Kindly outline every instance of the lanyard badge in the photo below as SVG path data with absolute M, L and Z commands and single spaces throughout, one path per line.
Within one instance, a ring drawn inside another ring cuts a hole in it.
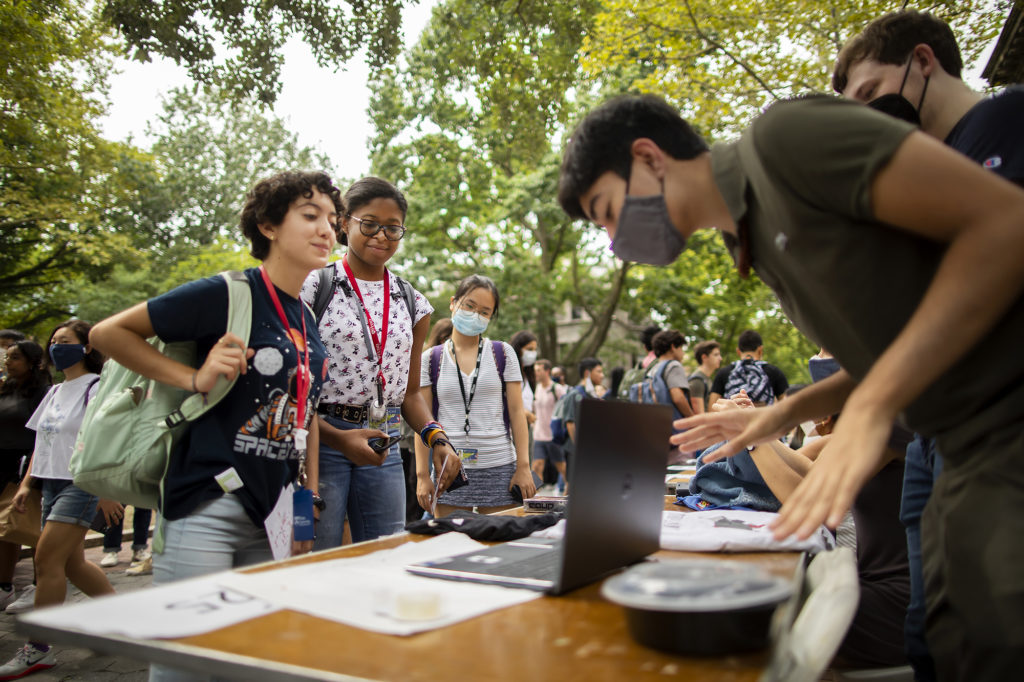
M 368 407 L 368 416 L 371 422 L 381 422 L 387 417 L 387 408 L 384 398 L 384 389 L 386 382 L 382 369 L 384 351 L 388 336 L 390 304 L 390 275 L 388 269 L 384 268 L 383 291 L 383 311 L 380 335 L 366 305 L 357 281 L 345 257 L 342 262 L 347 278 L 362 307 L 372 340 L 372 347 L 367 350 L 376 355 L 377 361 L 377 374 L 375 379 L 376 395 Z
M 306 406 L 310 389 L 311 377 L 309 366 L 309 357 L 310 353 L 304 312 L 300 309 L 300 316 L 302 320 L 302 349 L 298 345 L 298 332 L 290 326 L 275 288 L 264 266 L 260 265 L 260 270 L 264 283 L 288 338 L 292 341 L 297 353 L 296 393 L 297 405 L 296 421 L 293 426 L 292 435 L 296 449 L 304 455 L 306 448 L 306 440 L 309 432 L 304 428 L 306 421 Z
M 480 369 L 483 352 L 483 338 L 481 336 L 478 342 L 478 350 L 475 368 L 472 377 L 472 381 L 469 394 L 467 396 L 461 370 L 458 363 L 454 342 L 449 340 L 452 356 L 455 362 L 456 373 L 464 406 L 465 412 L 464 432 L 468 437 L 470 430 L 470 419 L 469 417 L 472 401 L 475 395 Z

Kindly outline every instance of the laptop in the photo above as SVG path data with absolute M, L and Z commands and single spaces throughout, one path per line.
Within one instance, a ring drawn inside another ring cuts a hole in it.
M 581 402 L 577 425 L 577 442 L 572 464 L 564 537 L 560 540 L 524 538 L 477 551 L 407 566 L 406 571 L 423 576 L 527 588 L 558 595 L 589 583 L 610 572 L 640 561 L 658 549 L 665 490 L 666 445 L 671 434 L 672 409 L 668 406 L 585 399 Z

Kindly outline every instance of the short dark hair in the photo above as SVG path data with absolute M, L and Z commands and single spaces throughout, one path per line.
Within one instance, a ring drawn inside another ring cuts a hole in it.
M 763 341 L 761 336 L 754 330 L 746 330 L 740 334 L 737 344 L 738 350 L 742 352 L 751 352 L 756 351 L 759 347 L 763 346 Z
M 346 215 L 349 215 L 376 199 L 380 198 L 393 200 L 398 206 L 402 214 L 403 224 L 406 218 L 408 205 L 404 194 L 393 184 L 379 177 L 368 176 L 354 182 L 344 194 L 344 204 L 346 208 Z M 347 236 L 339 227 L 338 240 L 342 245 L 347 245 Z
M 51 333 L 47 343 L 47 350 L 52 343 L 54 337 L 60 329 L 67 328 L 71 330 L 76 336 L 81 344 L 89 344 L 89 334 L 91 330 L 91 325 L 82 320 L 76 318 L 72 318 L 56 326 Z M 88 372 L 98 374 L 101 372 L 104 361 L 103 355 L 96 349 L 92 348 L 84 357 L 85 368 Z
M 578 371 L 579 377 L 582 381 L 585 372 L 591 371 L 595 368 L 603 364 L 600 360 L 594 357 L 585 357 L 578 362 Z
M 678 330 L 664 330 L 655 335 L 652 341 L 652 348 L 655 355 L 660 357 L 674 348 L 680 347 L 685 344 L 685 338 Z
M 284 219 L 292 203 L 300 196 L 312 198 L 314 189 L 331 198 L 339 216 L 344 214 L 344 206 L 339 189 L 333 185 L 331 178 L 325 173 L 318 171 L 301 171 L 294 170 L 282 172 L 258 181 L 246 196 L 245 205 L 241 213 L 240 224 L 243 234 L 251 243 L 250 252 L 253 257 L 263 261 L 270 253 L 270 241 L 259 229 L 259 225 L 268 223 L 275 226 L 280 225 Z
M 539 366 L 543 367 L 546 371 L 551 372 L 552 368 L 552 364 L 550 360 L 545 359 L 541 358 L 535 362 L 535 366 Z
M 640 339 L 642 344 L 646 350 L 651 351 L 653 350 L 652 339 L 661 331 L 660 327 L 652 325 L 647 327 L 641 332 Z
M 904 64 L 917 44 L 926 44 L 931 48 L 944 71 L 956 78 L 962 78 L 963 60 L 955 36 L 947 23 L 929 13 L 915 10 L 904 10 L 887 14 L 870 22 L 860 33 L 849 40 L 840 51 L 834 66 L 832 85 L 836 92 L 841 93 L 847 89 L 849 71 L 852 66 L 862 61 L 870 59 L 885 64 Z
M 0 329 L 0 339 L 7 339 L 13 341 L 20 341 L 26 339 L 26 337 L 24 333 L 18 330 L 12 329 Z
M 720 348 L 720 344 L 718 342 L 710 340 L 699 342 L 694 348 L 694 356 L 698 365 L 701 365 L 705 356 Z
M 492 317 L 497 316 L 500 302 L 500 295 L 496 284 L 491 278 L 481 275 L 474 274 L 463 278 L 458 284 L 454 296 L 455 300 L 459 300 L 474 290 L 479 288 L 483 288 L 489 290 L 493 296 L 495 301 Z
M 671 157 L 682 160 L 695 158 L 708 150 L 708 145 L 679 114 L 676 109 L 656 95 L 623 95 L 610 99 L 588 113 L 572 133 L 564 151 L 558 190 L 558 199 L 563 209 L 572 219 L 585 219 L 579 199 L 605 172 L 610 171 L 628 181 L 632 165 L 631 145 L 637 138 L 649 138 Z

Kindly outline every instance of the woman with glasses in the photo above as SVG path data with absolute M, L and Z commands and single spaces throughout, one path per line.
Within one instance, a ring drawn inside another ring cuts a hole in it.
M 449 341 L 425 352 L 421 363 L 420 384 L 424 400 L 435 406 L 435 413 L 457 453 L 469 483 L 435 497 L 435 485 L 429 477 L 427 449 L 417 442 L 417 498 L 424 509 L 432 509 L 435 517 L 444 516 L 456 508 L 476 508 L 481 514 L 516 506 L 524 498 L 534 496 L 536 488 L 530 468 L 528 428 L 522 398 L 522 375 L 516 353 L 508 343 L 491 341 L 483 336 L 499 305 L 499 292 L 494 282 L 487 277 L 471 275 L 460 282 L 450 302 L 454 330 Z
M 429 442 L 437 458 L 456 457 L 439 428 L 431 428 L 430 411 L 418 392 L 419 360 L 433 309 L 425 297 L 406 281 L 393 275 L 387 267 L 406 231 L 407 199 L 393 184 L 379 178 L 367 177 L 354 183 L 345 194 L 346 213 L 339 223 L 339 241 L 348 247 L 344 257 L 321 271 L 312 273 L 303 286 L 303 297 L 317 312 L 320 333 L 329 354 L 328 372 L 319 408 L 320 422 L 319 493 L 315 500 L 319 513 L 315 550 L 341 546 L 347 517 L 352 540 L 358 542 L 402 531 L 405 520 L 405 483 L 398 442 L 389 442 L 399 434 L 402 417 Z M 445 477 L 447 484 L 458 472 L 454 465 Z

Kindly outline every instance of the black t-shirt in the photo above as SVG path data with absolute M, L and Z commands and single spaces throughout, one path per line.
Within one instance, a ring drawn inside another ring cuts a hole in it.
M 235 491 L 254 524 L 261 526 L 280 496 L 283 486 L 297 477 L 298 455 L 291 438 L 297 407 L 293 389 L 297 366 L 296 349 L 286 333 L 258 269 L 245 270 L 252 294 L 252 323 L 248 347 L 257 351 L 226 397 L 216 406 L 193 423 L 173 457 L 164 484 L 164 515 L 171 520 L 185 517 L 200 504 L 224 494 L 214 477 L 234 467 L 244 486 Z M 166 342 L 194 340 L 201 359 L 227 330 L 227 284 L 220 276 L 189 282 L 148 302 L 149 314 L 156 334 Z M 326 351 L 320 339 L 314 315 L 296 299 L 277 288 L 277 293 L 298 343 L 302 343 L 301 311 L 305 314 L 312 380 L 306 407 L 306 429 L 313 418 L 327 368 Z
M 789 386 L 788 380 L 782 371 L 778 367 L 764 362 L 762 366 L 768 379 L 776 400 L 784 395 Z M 728 365 L 724 366 L 716 373 L 710 390 L 728 399 L 725 388 L 735 363 L 731 363 Z
M 0 451 L 7 452 L 16 452 L 20 455 L 29 453 L 33 450 L 35 441 L 35 431 L 26 428 L 25 425 L 46 394 L 50 386 L 44 385 L 39 387 L 29 396 L 22 395 L 21 389 L 16 388 L 11 392 L 0 397 Z
M 991 171 L 1007 179 L 1024 185 L 1024 87 L 1009 87 L 1001 93 L 983 100 L 970 109 L 960 120 L 946 138 L 945 143 L 978 162 Z

